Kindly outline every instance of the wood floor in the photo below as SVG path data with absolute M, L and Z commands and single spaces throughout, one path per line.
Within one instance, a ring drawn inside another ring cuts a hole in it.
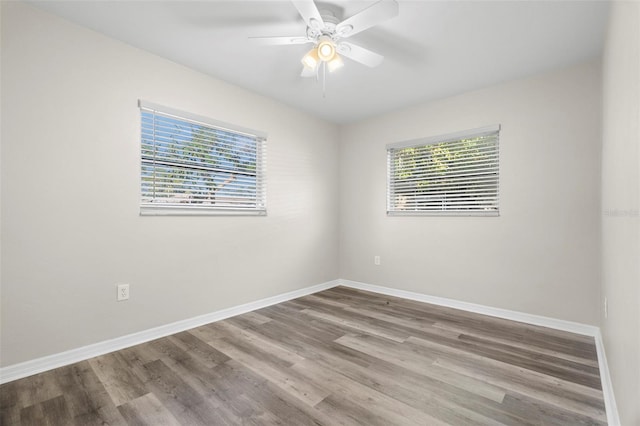
M 356 425 L 596 425 L 607 424 L 593 338 L 341 287 L 307 296 L 0 386 L 1 425 L 12 425 Z

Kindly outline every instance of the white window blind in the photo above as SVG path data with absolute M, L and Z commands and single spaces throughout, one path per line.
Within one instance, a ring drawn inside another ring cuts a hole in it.
M 140 101 L 141 121 L 141 214 L 266 214 L 266 201 L 264 171 L 266 134 L 218 122 L 211 119 Z
M 499 215 L 498 197 L 499 169 L 499 125 L 424 139 L 387 145 L 388 180 L 387 214 L 394 215 Z

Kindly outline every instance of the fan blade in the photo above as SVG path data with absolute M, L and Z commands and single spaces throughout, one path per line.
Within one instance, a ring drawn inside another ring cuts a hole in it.
M 313 29 L 319 30 L 324 27 L 324 23 L 320 14 L 313 0 L 293 0 L 292 2 L 307 25 Z
M 292 45 L 309 43 L 313 42 L 306 37 L 292 36 L 276 36 L 274 37 L 249 37 L 249 39 L 255 42 L 266 45 Z
M 340 42 L 337 47 L 337 52 L 341 55 L 370 67 L 376 67 L 382 63 L 384 56 L 354 44 L 346 42 Z
M 305 66 L 302 71 L 301 73 L 301 77 L 316 77 L 317 73 L 317 68 L 310 68 Z
M 344 38 L 349 37 L 387 20 L 397 16 L 399 12 L 399 6 L 396 0 L 380 0 L 364 10 L 336 25 L 336 33 Z

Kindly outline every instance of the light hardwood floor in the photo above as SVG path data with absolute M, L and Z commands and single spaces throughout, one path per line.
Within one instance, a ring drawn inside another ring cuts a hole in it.
M 13 382 L 0 386 L 1 425 L 275 425 L 586 425 L 607 424 L 593 338 L 342 287 L 335 288 L 290 301 Z

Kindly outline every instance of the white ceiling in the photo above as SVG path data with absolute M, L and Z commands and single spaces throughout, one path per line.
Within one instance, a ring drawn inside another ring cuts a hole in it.
M 301 58 L 310 45 L 278 46 L 262 46 L 248 40 L 252 36 L 304 35 L 306 26 L 290 1 L 54 1 L 31 4 L 112 37 L 218 78 L 278 100 L 330 121 L 338 123 L 350 122 L 418 103 L 448 96 L 588 60 L 601 54 L 609 7 L 606 1 L 481 1 L 399 1 L 400 12 L 397 17 L 354 36 L 348 40 L 386 56 L 379 68 L 372 69 L 346 59 L 344 68 L 327 76 L 326 95 L 323 99 L 322 83 L 300 77 Z M 321 4 L 346 18 L 371 5 L 374 1 L 331 0 Z

